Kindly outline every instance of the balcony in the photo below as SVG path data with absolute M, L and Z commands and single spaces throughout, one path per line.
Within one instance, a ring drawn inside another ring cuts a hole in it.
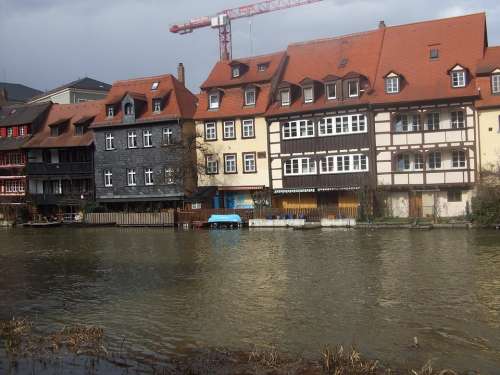
M 28 198 L 33 204 L 38 205 L 73 205 L 77 206 L 85 204 L 94 199 L 93 193 L 88 193 L 76 194 L 78 193 L 56 194 L 49 193 L 47 194 L 30 194 Z
M 29 162 L 26 168 L 27 174 L 32 175 L 71 175 L 86 174 L 90 175 L 93 174 L 93 167 L 92 162 L 81 162 L 59 163 L 35 163 Z

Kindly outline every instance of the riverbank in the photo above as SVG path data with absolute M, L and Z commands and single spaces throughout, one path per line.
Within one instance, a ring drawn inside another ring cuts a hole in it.
M 0 337 L 4 343 L 0 347 L 0 364 L 5 363 L 4 372 L 10 375 L 28 373 L 42 375 L 46 374 L 61 373 L 71 370 L 71 374 L 106 374 L 110 375 L 134 372 L 146 374 L 177 374 L 206 375 L 210 374 L 235 375 L 261 374 L 266 375 L 381 375 L 389 374 L 435 375 L 457 375 L 458 373 L 449 369 L 434 370 L 430 362 L 419 369 L 398 369 L 383 365 L 379 361 L 366 359 L 354 348 L 346 349 L 342 346 L 323 348 L 317 358 L 292 357 L 273 347 L 262 349 L 256 348 L 246 351 L 233 351 L 221 348 L 197 350 L 193 350 L 182 355 L 165 358 L 156 357 L 151 353 L 147 356 L 135 354 L 123 344 L 118 352 L 112 352 L 106 348 L 106 339 L 103 329 L 97 327 L 77 326 L 68 326 L 57 332 L 41 333 L 28 319 L 13 319 L 0 322 Z

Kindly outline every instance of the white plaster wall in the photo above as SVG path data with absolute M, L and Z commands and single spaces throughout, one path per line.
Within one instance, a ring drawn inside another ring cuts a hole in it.
M 398 217 L 405 218 L 409 216 L 409 196 L 408 192 L 391 192 L 389 198 L 390 202 L 390 206 L 391 212 L 393 217 Z

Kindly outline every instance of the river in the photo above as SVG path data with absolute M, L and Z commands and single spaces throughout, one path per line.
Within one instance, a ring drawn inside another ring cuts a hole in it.
M 420 366 L 431 358 L 435 367 L 450 367 L 460 370 L 479 370 L 487 374 L 498 374 L 500 366 L 500 232 L 472 230 L 315 230 L 299 231 L 289 230 L 179 231 L 171 229 L 139 228 L 53 228 L 49 229 L 0 229 L 0 320 L 14 316 L 29 316 L 40 328 L 49 330 L 73 323 L 99 325 L 118 347 L 124 340 L 136 353 L 166 357 L 194 348 L 221 347 L 241 349 L 272 344 L 289 353 L 316 357 L 325 344 L 355 345 L 365 356 L 400 366 Z M 412 348 L 413 337 L 418 337 L 420 348 Z

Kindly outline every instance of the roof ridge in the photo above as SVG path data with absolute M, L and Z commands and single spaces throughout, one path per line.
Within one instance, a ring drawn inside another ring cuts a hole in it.
M 396 25 L 386 26 L 386 28 L 396 28 L 415 25 L 419 24 L 428 23 L 432 23 L 441 22 L 443 21 L 455 19 L 472 17 L 481 15 L 485 16 L 486 14 L 484 11 L 483 12 L 479 12 L 461 15 L 459 16 L 453 16 L 435 19 L 431 19 L 427 20 L 417 21 L 409 23 Z
M 248 60 L 261 59 L 259 58 L 270 57 L 276 55 L 282 54 L 286 53 L 286 50 L 279 50 L 281 51 L 272 52 L 270 53 L 257 55 L 244 57 L 234 58 L 230 61 L 229 62 L 235 61 Z
M 312 44 L 315 43 L 325 43 L 330 41 L 339 40 L 344 38 L 361 36 L 373 33 L 379 32 L 381 30 L 379 29 L 374 29 L 370 30 L 341 35 L 337 36 L 329 37 L 314 39 L 306 41 L 299 42 L 295 42 L 288 45 L 288 48 Z
M 173 75 L 170 73 L 166 73 L 168 74 L 156 75 L 157 76 L 139 77 L 130 79 L 120 80 L 115 81 L 112 85 L 114 85 L 126 83 L 136 82 L 140 81 L 144 81 L 153 79 L 157 79 L 166 78 Z

